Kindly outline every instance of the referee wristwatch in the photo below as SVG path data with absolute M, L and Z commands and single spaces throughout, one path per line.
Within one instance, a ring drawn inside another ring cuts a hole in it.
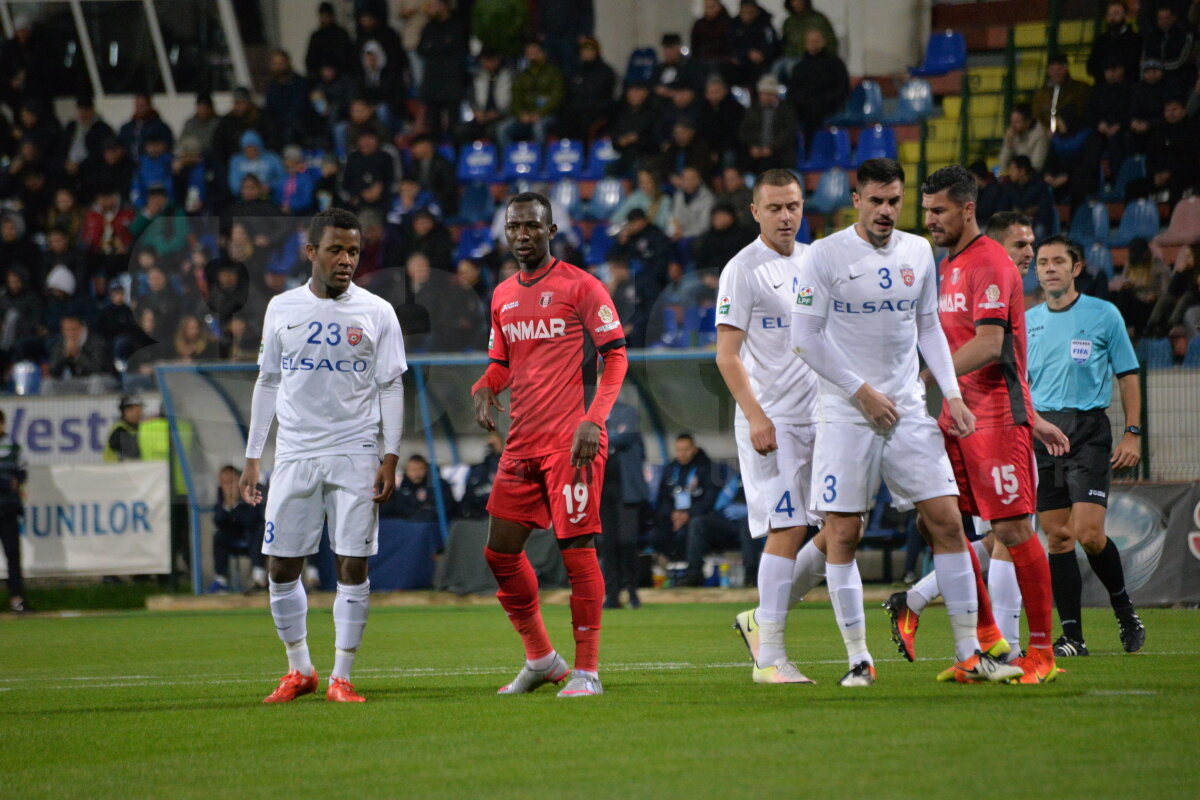
M 1143 433 L 1142 427 L 1134 425 L 1130 425 L 1125 428 L 1125 432 L 1137 436 L 1141 436 Z

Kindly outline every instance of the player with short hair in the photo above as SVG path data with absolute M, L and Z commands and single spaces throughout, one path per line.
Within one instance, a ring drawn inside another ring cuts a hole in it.
M 811 683 L 786 656 L 785 625 L 798 570 L 804 586 L 810 587 L 823 571 L 824 559 L 814 542 L 803 548 L 805 559 L 798 559 L 809 525 L 819 525 L 820 518 L 808 509 L 816 415 L 817 376 L 790 350 L 790 312 L 799 287 L 799 271 L 809 245 L 794 241 L 803 214 L 803 189 L 794 172 L 775 168 L 759 175 L 754 185 L 751 211 L 760 228 L 760 235 L 731 259 L 721 273 L 717 296 L 717 366 L 737 405 L 734 430 L 752 537 L 767 538 L 756 578 L 761 602 L 757 609 L 738 613 L 734 626 L 744 638 L 754 661 L 752 679 L 757 683 Z
M 1001 244 L 1023 277 L 1029 272 L 1033 259 L 1036 238 L 1033 229 L 1033 220 L 1027 216 L 1013 211 L 1002 211 L 994 214 L 989 218 L 984 232 L 987 236 Z
M 1032 450 L 1034 416 L 1026 379 L 1025 336 L 1022 280 L 1003 246 L 982 234 L 974 215 L 978 187 L 972 175 L 962 167 L 949 165 L 932 173 L 921 187 L 926 226 L 937 245 L 949 249 L 941 265 L 939 305 L 941 324 L 953 353 L 953 368 L 976 416 L 976 432 L 968 438 L 958 433 L 952 407 L 945 405 L 939 422 L 960 491 L 958 504 L 962 511 L 988 521 L 997 540 L 1007 548 L 1024 602 L 1030 630 L 1027 654 L 1016 662 L 1022 667 L 1021 683 L 1045 683 L 1057 675 L 1050 639 L 1051 612 L 1050 577 L 1044 550 L 1030 523 L 1036 495 Z M 996 630 L 992 655 L 1007 653 L 1011 647 Z M 903 640 L 905 621 L 902 609 L 891 609 Z M 946 671 L 938 679 L 952 679 L 954 673 Z M 992 570 L 1001 569 L 999 560 L 992 562 Z M 923 376 L 928 383 L 932 377 L 928 371 Z
M 866 645 L 862 583 L 854 557 L 862 532 L 862 517 L 883 477 L 899 505 L 915 505 L 925 522 L 955 638 L 957 679 L 963 682 L 1004 680 L 1021 674 L 981 651 L 976 634 L 978 597 L 956 500 L 957 486 L 938 426 L 925 409 L 924 388 L 918 376 L 918 350 L 934 373 L 950 407 L 955 434 L 965 437 L 973 431 L 974 417 L 962 400 L 946 340 L 938 323 L 936 274 L 929 244 L 919 237 L 895 230 L 903 202 L 904 170 L 895 160 L 870 158 L 859 167 L 853 200 L 860 217 L 853 226 L 818 241 L 809 250 L 792 315 L 792 342 L 799 354 L 821 378 L 811 492 L 817 510 L 825 512 L 826 577 L 837 620 L 849 656 L 850 670 L 839 682 L 844 686 L 866 686 L 875 683 L 875 665 Z
M 605 422 L 617 398 L 626 370 L 624 333 L 613 302 L 603 284 L 592 275 L 551 255 L 549 245 L 557 230 L 548 200 L 542 195 L 527 191 L 510 198 L 505 213 L 505 236 L 521 268 L 497 287 L 492 298 L 489 364 L 484 375 L 471 387 L 476 421 L 488 431 L 496 429 L 492 409 L 505 410 L 496 397 L 509 387 L 512 423 L 487 508 L 491 518 L 485 557 L 499 585 L 498 598 L 524 643 L 526 663 L 514 680 L 500 689 L 499 694 L 522 694 L 572 676 L 559 697 L 580 697 L 604 694 L 597 669 L 604 586 L 593 539 L 601 532 L 599 508 L 607 450 Z M 537 578 L 523 549 L 532 530 L 553 526 L 572 588 L 570 605 L 576 649 L 574 671 L 552 646 L 540 615 Z M 603 374 L 596 383 L 599 357 L 603 357 Z
M 1037 510 L 1050 547 L 1049 568 L 1063 633 L 1053 645 L 1058 657 L 1088 656 L 1081 625 L 1081 579 L 1074 546 L 1079 541 L 1092 568 L 1108 592 L 1125 652 L 1138 652 L 1145 643 L 1145 629 L 1127 593 L 1120 555 L 1114 542 L 1105 535 L 1105 518 L 1112 468 L 1129 468 L 1139 464 L 1141 398 L 1138 361 L 1120 313 L 1112 303 L 1079 293 L 1074 283 L 1083 268 L 1082 249 L 1064 236 L 1050 236 L 1039 245 L 1035 267 L 1047 301 L 1026 313 L 1029 336 L 1029 377 L 1034 408 L 1051 422 L 1061 426 L 1070 438 L 1069 455 L 1057 454 L 1035 445 L 1038 473 Z M 1113 374 L 1117 378 L 1126 424 L 1124 436 L 1114 449 L 1106 410 L 1111 402 Z
M 306 640 L 307 598 L 300 579 L 305 557 L 317 553 L 325 521 L 337 563 L 337 593 L 334 601 L 335 659 L 326 696 L 329 701 L 363 702 L 348 679 L 367 622 L 369 599 L 368 558 L 378 551 L 378 507 L 393 494 L 403 419 L 403 374 L 407 368 L 402 333 L 393 306 L 352 282 L 362 248 L 362 228 L 357 218 L 347 210 L 333 209 L 316 214 L 309 223 L 305 251 L 312 267 L 309 282 L 272 298 L 266 311 L 243 471 L 240 480 L 241 495 L 251 506 L 260 503 L 260 459 L 274 417 L 278 419 L 274 469 L 265 511 L 263 551 L 268 557 L 270 605 L 277 632 L 286 649 L 290 670 L 264 702 L 286 702 L 319 688 Z

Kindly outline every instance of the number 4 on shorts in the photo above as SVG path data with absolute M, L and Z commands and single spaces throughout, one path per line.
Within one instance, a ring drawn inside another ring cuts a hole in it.
M 790 491 L 786 491 L 782 496 L 774 509 L 775 513 L 785 514 L 791 517 L 794 513 L 795 509 L 794 509 L 790 495 Z

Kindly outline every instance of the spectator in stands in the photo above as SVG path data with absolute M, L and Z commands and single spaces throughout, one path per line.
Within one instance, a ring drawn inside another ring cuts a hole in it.
M 252 130 L 258 134 L 262 143 L 260 149 L 276 152 L 283 143 L 282 136 L 278 123 L 266 114 L 254 102 L 250 91 L 244 87 L 237 87 L 233 93 L 233 105 L 230 111 L 220 118 L 213 132 L 212 153 L 221 164 L 229 164 L 231 159 L 243 149 L 243 134 Z M 238 190 L 235 186 L 232 193 L 237 194 Z
M 737 222 L 740 226 L 757 228 L 757 224 L 753 218 L 750 208 L 753 199 L 751 190 L 748 186 L 744 174 L 734 166 L 726 166 L 721 173 L 716 200 L 718 204 L 726 204 L 735 216 Z
M 101 153 L 103 143 L 115 135 L 112 127 L 97 114 L 91 95 L 80 95 L 76 100 L 75 118 L 66 126 L 55 161 L 64 172 L 73 179 L 77 176 L 81 165 L 88 159 Z
M 31 17 L 21 14 L 13 18 L 13 38 L 5 41 L 0 49 L 0 97 L 15 114 L 24 98 L 33 97 L 48 102 L 51 98 L 49 92 L 51 85 L 48 79 L 55 71 L 53 48 L 49 47 L 44 35 L 34 32 Z
M 195 314 L 185 314 L 179 321 L 176 327 L 173 343 L 174 345 L 173 360 L 187 363 L 214 360 L 219 356 L 218 345 L 210 329 Z
M 267 116 L 279 122 L 282 129 L 283 141 L 287 143 L 312 144 L 317 130 L 317 119 L 309 98 L 309 81 L 294 70 L 289 52 L 282 49 L 273 49 L 270 58 L 270 79 L 266 87 L 264 110 Z
M 174 157 L 169 151 L 167 142 L 158 131 L 150 131 L 144 141 L 143 152 L 138 161 L 131 188 L 131 200 L 134 207 L 138 210 L 145 205 L 149 191 L 153 186 L 161 189 L 169 199 L 173 199 L 173 167 Z
M 310 80 L 315 80 L 323 65 L 331 65 L 336 67 L 341 75 L 355 70 L 355 49 L 348 32 L 336 23 L 335 11 L 332 2 L 321 2 L 318 8 L 318 27 L 310 36 L 305 55 L 306 73 Z
M 382 48 L 385 56 L 386 63 L 402 69 L 407 63 L 403 45 L 399 35 L 386 21 L 386 7 L 381 3 L 378 7 L 360 2 L 357 6 L 357 33 L 354 51 L 361 56 L 367 43 L 373 41 L 378 42 Z
M 229 563 L 231 555 L 249 556 L 252 564 L 252 589 L 261 591 L 267 588 L 267 576 L 262 546 L 265 504 L 250 505 L 242 498 L 238 483 L 241 475 L 233 465 L 224 465 L 219 472 L 218 499 L 213 511 L 214 532 L 212 538 L 212 548 L 214 579 L 207 593 L 220 593 L 229 590 Z
M 658 175 L 650 169 L 639 169 L 637 173 L 636 189 L 630 193 L 612 213 L 610 220 L 613 225 L 619 225 L 627 220 L 631 211 L 635 209 L 643 211 L 650 222 L 663 231 L 670 230 L 672 205 L 671 198 L 663 192 Z
M 48 273 L 41 270 L 43 255 L 33 240 L 27 234 L 27 225 L 24 216 L 18 211 L 8 209 L 0 212 L 0 265 L 23 267 L 34 280 L 37 286 Z
M 128 269 L 128 254 L 132 239 L 131 226 L 134 219 L 133 209 L 122 205 L 120 192 L 114 187 L 101 187 L 92 206 L 85 214 L 81 241 L 89 260 L 89 273 L 97 280 L 103 283 Z
M 693 23 L 690 36 L 692 58 L 704 65 L 708 71 L 719 71 L 731 67 L 733 62 L 732 33 L 733 19 L 720 0 L 704 0 L 703 15 Z
M 999 183 L 984 161 L 980 159 L 972 163 L 968 168 L 975 179 L 978 190 L 975 215 L 980 227 L 986 226 L 989 219 L 998 211 L 1002 198 L 1002 191 Z
M 637 592 L 639 579 L 638 560 L 638 541 L 649 499 L 649 491 L 644 477 L 645 451 L 636 408 L 618 400 L 613 406 L 606 421 L 609 455 L 604 468 L 604 480 L 600 503 L 601 524 L 604 534 L 598 542 L 605 585 L 605 608 L 614 609 L 621 608 L 620 595 L 622 589 L 626 590 L 630 606 L 636 609 L 641 605 Z
M 13 362 L 27 360 L 36 361 L 44 358 L 46 350 L 44 341 L 47 331 L 43 322 L 43 305 L 41 296 L 30 286 L 29 270 L 23 266 L 6 266 L 4 291 L 0 296 L 0 370 Z
M 24 484 L 27 478 L 27 463 L 22 449 L 7 432 L 7 421 L 4 412 L 0 409 L 0 544 L 3 548 L 6 565 L 9 611 L 19 614 L 30 610 L 25 598 L 21 552 L 20 520 L 24 512 Z
M 657 301 L 665 310 L 670 309 L 674 311 L 677 329 L 682 329 L 685 310 L 697 308 L 704 304 L 704 300 L 709 299 L 712 295 L 703 282 L 699 273 L 686 271 L 682 262 L 677 258 L 671 258 L 667 266 L 666 275 L 667 281 L 660 293 Z
M 39 162 L 31 162 L 22 167 L 15 177 L 17 186 L 11 186 L 5 194 L 20 207 L 31 228 L 31 233 L 36 234 L 46 230 L 45 218 L 52 202 L 49 186 L 44 166 Z
M 438 217 L 442 216 L 442 212 L 435 196 L 429 191 L 422 188 L 410 169 L 400 178 L 397 194 L 386 216 L 386 222 L 391 226 L 401 226 L 411 224 L 411 215 L 421 209 L 429 211 L 433 216 Z
M 654 138 L 653 132 L 657 114 L 657 102 L 652 96 L 648 84 L 632 83 L 625 88 L 623 99 L 614 116 L 608 131 L 615 148 L 620 154 L 620 159 L 610 168 L 617 174 L 627 176 L 633 172 L 644 159 L 651 157 L 657 152 L 657 143 Z
M 1047 84 L 1035 93 L 1032 104 L 1035 117 L 1050 136 L 1057 130 L 1058 120 L 1067 108 L 1073 109 L 1077 119 L 1082 118 L 1086 115 L 1090 90 L 1088 85 L 1071 77 L 1067 59 L 1061 55 L 1049 58 L 1047 69 Z
M 46 248 L 39 271 L 43 275 L 49 275 L 56 266 L 62 266 L 69 271 L 75 279 L 76 287 L 87 287 L 88 272 L 85 261 L 78 249 L 74 244 L 68 232 L 62 228 L 51 228 L 46 235 Z
M 1097 146 L 1101 166 L 1107 170 L 1106 174 L 1109 182 L 1114 181 L 1122 163 L 1130 154 L 1132 146 L 1129 129 L 1134 87 L 1126 80 L 1125 65 L 1119 61 L 1111 61 L 1103 67 L 1102 79 L 1094 86 L 1089 104 L 1089 117 L 1094 123 L 1099 140 Z
M 693 262 L 696 270 L 719 273 L 729 261 L 755 237 L 754 230 L 740 223 L 732 204 L 724 200 L 718 200 L 711 210 L 709 229 L 701 235 L 694 245 L 695 255 Z
M 498 141 L 498 128 L 507 123 L 511 109 L 514 74 L 512 69 L 505 64 L 503 57 L 497 51 L 485 50 L 480 54 L 478 67 L 473 76 L 468 97 L 472 118 L 458 127 L 457 138 L 461 144 L 483 139 Z
M 99 311 L 93 327 L 99 335 L 111 343 L 114 359 L 125 362 L 136 349 L 152 344 L 152 340 L 143 338 L 132 309 L 128 304 L 125 286 L 122 282 L 114 281 L 109 285 L 107 301 Z
M 682 171 L 673 201 L 672 214 L 672 237 L 676 240 L 684 240 L 685 244 L 705 233 L 710 228 L 712 211 L 715 201 L 715 197 L 704 181 L 702 174 L 695 166 L 687 166 Z
M 1200 306 L 1200 270 L 1196 269 L 1200 261 L 1200 245 L 1192 244 L 1180 248 L 1166 286 L 1150 315 L 1147 325 L 1146 335 L 1156 338 L 1177 334 L 1189 340 L 1197 334 L 1196 326 L 1193 322 L 1190 331 L 1185 325 L 1185 318 L 1189 310 Z
M 1109 299 L 1120 311 L 1131 337 L 1135 341 L 1147 327 L 1152 313 L 1159 299 L 1165 295 L 1171 274 L 1160 260 L 1153 258 L 1147 241 L 1140 237 L 1132 240 L 1129 245 L 1127 264 L 1109 283 Z
M 428 18 L 426 14 L 426 0 L 397 0 L 395 7 L 399 19 L 401 42 L 408 56 L 411 79 L 410 86 L 421 87 L 424 73 L 424 64 L 417 51 L 420 43 L 421 34 Z
M 487 434 L 483 459 L 480 463 L 470 466 L 466 480 L 464 494 L 458 508 L 460 517 L 468 519 L 483 519 L 488 517 L 486 507 L 498 468 L 505 441 L 498 432 L 492 431 Z M 610 437 L 610 452 L 612 446 Z
M 62 317 L 59 325 L 60 335 L 51 346 L 48 365 L 48 376 L 57 379 L 107 377 L 113 375 L 114 371 L 108 344 L 98 334 L 90 333 L 82 316 L 69 314 Z M 60 285 L 48 279 L 48 288 L 70 295 L 65 289 L 73 289 L 64 282 Z
M 695 125 L 695 121 L 698 116 L 699 106 L 696 90 L 691 84 L 684 82 L 676 82 L 670 86 L 664 102 L 660 103 L 661 109 L 654 133 L 655 139 L 665 144 L 670 139 L 675 124 L 680 121 L 687 121 Z
M 412 140 L 409 164 L 404 173 L 404 177 L 414 180 L 421 190 L 431 194 L 442 214 L 449 215 L 456 214 L 458 207 L 458 184 L 453 165 L 444 156 L 437 152 L 433 138 L 428 135 L 419 135 Z
M 83 162 L 79 170 L 80 197 L 91 203 L 101 191 L 115 191 L 121 200 L 128 199 L 136 166 L 118 138 L 114 137 L 104 142 L 99 157 L 91 156 Z
M 524 42 L 528 39 L 530 32 L 530 13 L 529 4 L 520 0 L 477 0 L 471 12 L 471 34 L 479 40 L 483 48 L 504 57 L 516 59 L 521 55 Z M 555 59 L 555 63 L 561 65 L 561 60 Z
M 1177 203 L 1186 191 L 1194 189 L 1200 180 L 1200 150 L 1196 147 L 1200 139 L 1200 125 L 1197 120 L 1186 116 L 1186 101 L 1181 97 L 1171 97 L 1165 102 L 1163 110 L 1163 122 L 1151 131 L 1147 151 L 1146 169 L 1156 191 L 1167 191 L 1169 202 L 1173 205 Z
M 595 15 L 594 0 L 537 0 L 537 31 L 545 45 L 549 60 L 559 66 L 568 79 L 576 68 L 577 45 L 584 37 L 595 37 Z
M 651 222 L 643 208 L 633 208 L 629 212 L 624 225 L 616 236 L 612 255 L 624 257 L 630 265 L 633 272 L 638 301 L 647 308 L 656 300 L 667 279 L 667 265 L 674 249 L 673 243 L 663 229 Z
M 1104 72 L 1110 64 L 1119 63 L 1124 67 L 1124 75 L 1131 77 L 1138 74 L 1142 51 L 1142 40 L 1128 22 L 1128 13 L 1123 0 L 1110 0 L 1106 6 L 1104 21 L 1105 25 L 1104 30 L 1094 39 L 1087 63 L 1087 71 L 1097 85 L 1104 79 Z
M 369 128 L 375 131 L 380 142 L 388 142 L 390 134 L 387 127 L 377 114 L 374 106 L 365 97 L 357 96 L 350 102 L 348 120 L 335 126 L 334 139 L 338 156 L 344 158 L 357 147 L 358 136 L 363 129 Z
M 1068 202 L 1072 209 L 1077 208 L 1098 188 L 1100 154 L 1102 143 L 1097 133 L 1074 108 L 1069 107 L 1061 112 L 1057 119 L 1056 129 L 1050 140 L 1050 152 L 1044 170 L 1044 181 L 1054 189 L 1060 202 Z
M 1006 180 L 1002 183 L 1002 198 L 999 211 L 1013 211 L 1033 219 L 1035 232 L 1039 239 L 1051 234 L 1054 224 L 1054 216 L 1057 212 L 1054 205 L 1052 192 L 1040 175 L 1033 167 L 1029 157 L 1022 155 L 1016 155 L 1011 160 L 1008 168 Z
M 424 63 L 424 75 L 419 94 L 427 109 L 426 121 L 429 133 L 438 139 L 451 130 L 458 111 L 459 103 L 465 95 L 465 63 L 468 51 L 466 36 L 461 23 L 453 18 L 447 0 L 428 0 L 426 10 L 428 20 L 422 31 L 417 51 Z
M 1145 154 L 1149 145 L 1151 130 L 1162 123 L 1164 106 L 1168 95 L 1162 63 L 1152 59 L 1148 59 L 1143 62 L 1141 72 L 1141 81 L 1133 91 L 1130 126 L 1132 146 L 1135 152 Z
M 796 164 L 796 142 L 799 126 L 794 105 L 780 102 L 780 84 L 773 75 L 767 74 L 759 78 L 756 85 L 757 102 L 748 109 L 741 123 L 740 138 L 743 146 L 742 165 L 745 170 L 757 174 L 772 168 L 793 169 Z
M 355 81 L 349 74 L 342 72 L 336 65 L 326 64 L 321 66 L 313 83 L 310 95 L 310 102 L 317 117 L 322 137 L 327 145 L 338 125 L 344 123 L 349 115 L 349 109 L 355 94 Z
M 1196 72 L 1194 47 L 1195 42 L 1193 33 L 1180 18 L 1175 8 L 1166 3 L 1157 9 L 1154 26 L 1144 31 L 1144 58 L 1161 61 L 1169 91 L 1185 91 L 1196 81 Z
M 387 195 L 395 179 L 393 158 L 381 149 L 381 143 L 375 131 L 369 128 L 365 128 L 358 133 L 356 149 L 348 155 L 342 174 L 342 192 L 352 206 L 364 204 L 373 205 L 379 203 L 382 197 L 386 202 L 385 208 L 390 206 L 390 199 Z
M 378 42 L 370 41 L 363 45 L 361 75 L 355 89 L 356 96 L 363 97 L 374 106 L 381 119 L 390 130 L 399 130 L 407 116 L 407 104 L 408 89 L 402 65 L 389 64 L 383 48 Z
M 139 310 L 149 308 L 155 312 L 156 326 L 152 336 L 157 340 L 165 340 L 169 331 L 173 330 L 177 315 L 180 311 L 180 297 L 170 286 L 165 272 L 161 266 L 153 263 L 144 269 L 145 283 L 145 290 L 135 294 L 135 304 Z
M 14 125 L 21 143 L 29 142 L 36 145 L 39 157 L 50 157 L 57 151 L 63 134 L 62 128 L 52 110 L 43 100 L 31 97 L 22 103 Z
M 220 351 L 225 359 L 236 362 L 245 361 L 252 361 L 257 358 L 259 341 L 261 336 L 249 321 L 245 313 L 239 313 L 231 317 L 227 328 L 222 335 L 220 345 Z
M 329 152 L 322 157 L 320 169 L 315 189 L 317 211 L 326 210 L 335 206 L 338 200 L 338 193 L 341 182 L 340 177 L 341 164 L 336 153 Z
M 284 148 L 282 156 L 285 173 L 283 178 L 272 191 L 272 199 L 284 213 L 299 216 L 306 216 L 316 212 L 316 199 L 315 192 L 319 172 L 309 169 L 302 150 L 296 145 L 290 145 Z
M 559 127 L 561 133 L 570 138 L 590 141 L 609 120 L 615 111 L 614 95 L 617 83 L 617 75 L 614 69 L 602 59 L 599 42 L 595 38 L 585 37 L 579 44 L 579 59 L 568 80 L 566 97 Z
M 410 255 L 419 252 L 425 255 L 431 268 L 441 273 L 451 272 L 453 268 L 452 252 L 453 244 L 449 230 L 434 218 L 428 210 L 422 209 L 415 212 L 411 217 L 411 222 L 404 232 L 402 244 L 398 259 L 387 258 L 385 263 L 407 263 Z
M 818 31 L 824 39 L 824 49 L 835 57 L 838 53 L 838 39 L 827 16 L 814 8 L 811 0 L 786 0 L 784 5 L 789 15 L 782 24 L 781 39 L 783 60 L 780 66 L 783 76 L 790 76 L 795 63 L 801 60 L 808 50 L 808 34 L 812 31 Z
M 675 459 L 664 467 L 655 505 L 654 550 L 669 561 L 678 561 L 687 554 L 688 544 L 692 539 L 691 528 L 696 528 L 696 541 L 702 538 L 700 529 L 706 524 L 708 515 L 712 512 L 718 491 L 714 478 L 714 467 L 706 452 L 697 446 L 694 437 L 687 433 L 680 433 L 674 444 Z M 699 564 L 693 574 L 691 563 L 685 585 L 699 585 L 703 582 Z
M 380 515 L 384 517 L 392 517 L 414 522 L 438 522 L 437 500 L 434 490 L 429 462 L 423 455 L 413 453 L 405 464 L 402 476 L 391 499 L 380 506 Z M 436 479 L 439 483 L 440 492 L 446 517 L 450 518 L 456 515 L 456 505 L 453 494 L 448 483 L 438 475 Z
M 55 190 L 53 204 L 46 212 L 46 225 L 48 230 L 59 228 L 64 229 L 73 247 L 78 245 L 83 228 L 85 213 L 83 209 L 79 206 L 75 192 L 68 186 L 61 186 Z
M 653 80 L 655 94 L 665 101 L 672 100 L 674 88 L 681 83 L 691 87 L 694 94 L 701 90 L 705 75 L 702 66 L 684 55 L 682 36 L 676 33 L 665 33 L 661 39 L 661 58 L 654 71 Z
M 165 141 L 169 149 L 174 145 L 174 137 L 169 127 L 162 119 L 159 113 L 153 106 L 152 96 L 147 93 L 136 93 L 133 99 L 133 117 L 120 128 L 118 137 L 132 155 L 139 156 L 144 153 L 145 143 L 153 136 Z
M 741 0 L 737 17 L 731 23 L 731 35 L 735 72 L 734 84 L 748 88 L 755 86 L 760 77 L 765 73 L 779 52 L 779 37 L 772 24 L 772 16 L 754 0 Z
M 711 75 L 706 82 L 702 101 L 699 105 L 697 116 L 696 130 L 698 137 L 710 147 L 717 156 L 719 166 L 730 166 L 736 163 L 740 143 L 738 137 L 741 122 L 745 109 L 732 96 L 725 81 L 718 75 Z
M 181 131 L 179 145 L 176 149 L 177 155 L 182 153 L 184 141 L 191 137 L 198 145 L 198 155 L 207 155 L 212 152 L 215 133 L 220 121 L 216 113 L 211 96 L 204 94 L 197 94 L 193 114 L 185 122 Z
M 208 289 L 206 304 L 218 321 L 222 331 L 226 331 L 234 315 L 246 308 L 250 300 L 250 281 L 246 266 L 242 263 L 231 258 L 219 258 L 215 266 L 215 279 Z
M 1001 172 L 1006 172 L 1014 156 L 1021 155 L 1027 156 L 1034 169 L 1040 171 L 1043 167 L 1049 153 L 1049 134 L 1035 116 L 1031 105 L 1020 103 L 1013 107 L 998 161 L 998 166 Z
M 675 122 L 670 132 L 670 138 L 663 146 L 663 151 L 660 160 L 663 171 L 671 175 L 671 183 L 678 187 L 678 177 L 686 167 L 699 171 L 702 182 L 707 183 L 711 179 L 717 164 L 717 157 L 705 141 L 697 135 L 696 124 L 691 118 L 683 118 Z
M 119 417 L 110 428 L 103 454 L 103 461 L 112 463 L 116 462 L 141 460 L 141 453 L 138 438 L 138 429 L 143 416 L 144 404 L 141 398 L 137 395 L 126 394 L 121 397 L 119 403 Z
M 513 120 L 502 130 L 501 139 L 505 146 L 513 141 L 535 139 L 539 146 L 543 144 L 553 127 L 565 98 L 566 86 L 562 71 L 556 66 L 547 62 L 545 52 L 540 42 L 532 41 L 525 46 L 526 68 L 517 75 L 513 84 L 512 111 Z
M 797 117 L 804 126 L 806 142 L 811 143 L 813 133 L 823 125 L 825 119 L 835 114 L 843 107 L 850 95 L 849 75 L 843 62 L 834 51 L 829 50 L 824 33 L 813 27 L 807 33 L 804 48 L 804 54 L 791 70 L 788 81 L 788 99 L 795 107 Z
M 230 159 L 228 173 L 228 186 L 231 193 L 240 194 L 243 180 L 248 175 L 254 175 L 263 186 L 270 188 L 282 183 L 285 173 L 282 161 L 277 153 L 265 148 L 262 136 L 256 130 L 247 130 L 242 135 L 239 143 L 241 151 Z

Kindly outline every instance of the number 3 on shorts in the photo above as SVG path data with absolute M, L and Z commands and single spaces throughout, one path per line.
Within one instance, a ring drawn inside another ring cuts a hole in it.
M 565 484 L 562 489 L 569 521 L 573 524 L 580 522 L 586 515 L 586 509 L 588 498 L 588 485 L 583 483 Z
M 275 536 L 274 531 L 275 526 L 273 521 L 268 521 L 265 525 L 263 541 L 268 544 L 274 541 Z
M 836 500 L 837 496 L 837 478 L 833 475 L 826 475 L 824 479 L 826 490 L 822 496 L 823 501 L 828 502 L 832 502 Z

